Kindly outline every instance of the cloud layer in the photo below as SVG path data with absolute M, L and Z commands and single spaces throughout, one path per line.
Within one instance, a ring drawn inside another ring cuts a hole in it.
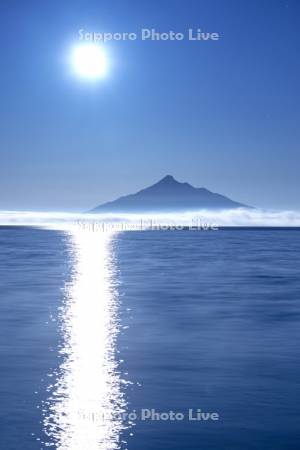
M 12 211 L 0 211 L 0 225 L 33 226 L 62 229 L 85 224 L 97 224 L 100 230 L 102 225 L 116 227 L 120 229 L 130 229 L 130 224 L 134 228 L 153 226 L 203 226 L 207 225 L 212 226 L 263 226 L 286 227 L 300 227 L 300 211 L 283 210 L 281 211 L 256 209 L 236 209 L 232 210 L 215 211 L 202 210 L 185 213 L 153 214 L 90 214 L 50 212 Z

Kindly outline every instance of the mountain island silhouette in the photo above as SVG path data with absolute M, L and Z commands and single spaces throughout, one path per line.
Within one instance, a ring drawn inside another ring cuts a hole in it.
M 100 205 L 88 212 L 95 213 L 131 213 L 154 212 L 172 212 L 195 211 L 201 209 L 219 210 L 223 209 L 252 208 L 244 204 L 232 200 L 227 197 L 217 193 L 214 193 L 203 187 L 199 188 L 194 187 L 186 182 L 180 183 L 171 175 L 167 175 L 156 183 L 133 194 L 123 196 L 115 200 Z

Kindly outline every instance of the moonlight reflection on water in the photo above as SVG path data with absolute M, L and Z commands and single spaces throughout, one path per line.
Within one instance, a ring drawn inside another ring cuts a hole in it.
M 125 427 L 121 417 L 126 405 L 121 387 L 124 382 L 118 370 L 118 362 L 116 358 L 116 340 L 119 328 L 118 319 L 118 297 L 115 287 L 114 264 L 112 247 L 113 233 L 95 233 L 84 230 L 78 230 L 69 234 L 71 256 L 73 261 L 73 271 L 70 282 L 65 285 L 65 300 L 60 312 L 62 341 L 60 352 L 62 362 L 57 372 L 50 374 L 55 380 L 54 385 L 49 387 L 51 393 L 46 403 L 44 422 L 44 426 L 48 441 L 46 445 L 62 450 L 111 450 L 119 448 L 120 433 Z

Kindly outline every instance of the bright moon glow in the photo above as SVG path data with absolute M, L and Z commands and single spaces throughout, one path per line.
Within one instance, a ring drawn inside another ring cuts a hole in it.
M 106 54 L 104 50 L 101 46 L 94 44 L 83 44 L 74 48 L 72 54 L 72 65 L 74 70 L 76 74 L 83 78 L 94 80 L 104 77 L 107 73 L 108 63 Z

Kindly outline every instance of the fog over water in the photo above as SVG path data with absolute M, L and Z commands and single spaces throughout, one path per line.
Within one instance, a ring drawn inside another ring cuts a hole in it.
M 125 228 L 131 224 L 137 228 L 145 228 L 153 226 L 201 226 L 205 225 L 216 226 L 270 226 L 281 227 L 300 226 L 300 211 L 290 210 L 281 210 L 247 209 L 239 208 L 241 209 L 223 210 L 203 210 L 181 213 L 125 214 L 91 214 L 52 212 L 14 211 L 0 211 L 0 225 L 27 225 L 44 226 L 54 228 L 60 228 L 65 225 L 69 228 L 70 225 L 77 226 L 83 223 L 102 223 L 119 224 L 119 229 L 122 229 L 122 223 Z

